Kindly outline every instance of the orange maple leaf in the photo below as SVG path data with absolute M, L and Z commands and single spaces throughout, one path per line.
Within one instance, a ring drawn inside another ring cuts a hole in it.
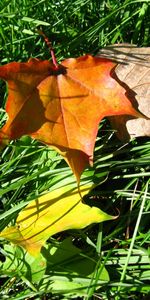
M 1 145 L 10 140 L 19 138 L 23 135 L 29 135 L 54 148 L 63 155 L 68 164 L 72 169 L 79 183 L 81 173 L 89 163 L 92 164 L 93 158 L 93 152 L 99 123 L 103 117 L 115 115 L 131 115 L 137 117 L 142 115 L 135 110 L 129 98 L 126 94 L 127 91 L 113 78 L 111 74 L 116 64 L 107 59 L 86 55 L 81 57 L 67 59 L 57 66 L 49 61 L 41 61 L 37 59 L 31 59 L 25 63 L 21 63 L 13 62 L 0 67 L 0 78 L 8 82 L 9 93 L 6 108 L 9 117 L 7 122 L 0 131 Z

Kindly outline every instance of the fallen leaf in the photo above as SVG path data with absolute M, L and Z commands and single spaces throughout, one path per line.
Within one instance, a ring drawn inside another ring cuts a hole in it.
M 126 44 L 120 44 L 116 45 L 113 45 L 101 50 L 100 52 L 100 56 L 110 59 L 118 63 L 118 64 L 115 70 L 116 74 L 121 81 L 128 85 L 127 86 L 135 92 L 138 109 L 148 118 L 136 118 L 128 116 L 113 116 L 109 118 L 114 129 L 116 129 L 117 135 L 122 141 L 127 141 L 131 138 L 142 136 L 150 136 L 150 74 L 150 47 L 146 47 L 140 48 L 134 45 Z
M 38 282 L 42 279 L 45 274 L 47 266 L 46 258 L 40 253 L 35 257 L 34 257 L 20 247 L 16 246 L 15 245 L 15 248 L 13 244 L 5 244 L 4 247 L 5 257 L 5 261 L 1 263 L 0 261 L 0 268 L 2 273 L 6 275 L 11 277 L 12 275 L 16 277 L 23 278 L 25 277 L 28 280 L 33 283 L 34 282 Z
M 108 220 L 114 219 L 114 217 L 107 214 L 102 211 L 98 208 L 89 206 L 83 203 L 82 203 L 80 194 L 77 188 L 71 188 L 71 186 L 65 186 L 52 191 L 47 194 L 40 197 L 30 202 L 25 209 L 22 210 L 19 214 L 16 222 L 16 226 L 6 228 L 0 233 L 0 237 L 8 240 L 24 248 L 31 254 L 34 256 L 39 254 L 41 248 L 49 237 L 59 232 L 70 229 L 80 229 L 85 227 L 93 223 L 97 223 L 102 222 Z M 80 187 L 82 197 L 88 193 L 91 188 L 91 184 Z
M 50 245 L 48 249 L 43 248 L 41 252 L 47 259 L 48 265 L 46 272 L 47 276 L 43 277 L 42 283 L 40 285 L 38 290 L 43 291 L 48 287 L 50 292 L 59 293 L 64 294 L 68 296 L 83 296 L 87 295 L 88 288 L 92 283 L 92 279 L 95 278 L 95 274 L 97 275 L 97 279 L 94 283 L 95 290 L 100 288 L 100 286 L 110 281 L 108 272 L 104 266 L 103 261 L 98 267 L 99 256 L 94 252 L 91 260 L 91 252 L 89 253 L 85 250 L 75 247 L 72 243 L 72 237 L 69 237 L 62 242 L 58 244 L 55 248 Z M 100 270 L 101 268 L 101 272 L 97 272 Z M 69 299 L 73 297 L 67 298 Z M 49 250 L 50 248 L 50 254 Z
M 60 242 L 46 244 L 42 249 L 38 256 L 34 257 L 20 247 L 8 244 L 4 244 L 5 262 L 0 262 L 1 274 L 4 274 L 10 277 L 14 276 L 27 282 L 37 283 L 36 284 L 38 291 L 43 291 L 59 293 L 61 289 L 61 295 L 64 293 L 68 295 L 74 294 L 74 289 L 79 289 L 78 295 L 85 295 L 87 289 L 87 285 L 89 285 L 94 275 L 95 268 L 96 268 L 99 257 L 95 253 L 92 260 L 88 254 L 87 250 L 83 251 L 72 244 L 72 237 L 69 237 Z M 109 281 L 109 275 L 107 271 L 103 265 L 102 269 L 98 278 L 97 284 L 97 288 L 99 288 L 100 284 L 105 283 Z M 77 297 L 77 290 L 75 293 Z
M 132 104 L 133 98 L 129 96 L 129 90 L 121 86 L 112 76 L 113 71 L 116 64 L 107 59 L 103 58 L 94 57 L 87 55 L 75 59 L 71 58 L 63 61 L 57 68 L 52 62 L 32 59 L 25 63 L 21 63 L 13 62 L 0 67 L 0 78 L 8 82 L 9 93 L 6 105 L 6 110 L 9 116 L 8 120 L 1 130 L 0 135 L 1 144 L 7 144 L 10 140 L 19 138 L 23 135 L 29 135 L 48 145 L 53 146 L 65 159 L 74 172 L 79 183 L 81 174 L 87 165 L 93 163 L 93 152 L 99 123 L 103 117 L 115 115 L 131 115 L 137 117 L 142 115 L 135 110 Z

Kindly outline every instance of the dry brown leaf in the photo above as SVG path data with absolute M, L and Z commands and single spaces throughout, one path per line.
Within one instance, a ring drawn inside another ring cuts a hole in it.
M 139 48 L 134 45 L 126 44 L 116 44 L 103 49 L 99 52 L 99 56 L 103 57 L 108 58 L 118 63 L 118 65 L 115 72 L 120 81 L 124 82 L 128 87 L 134 91 L 137 103 L 135 104 L 142 113 L 150 119 L 150 47 Z M 146 136 L 150 136 L 150 120 L 142 118 L 136 118 L 128 116 L 113 116 L 109 118 L 111 123 L 115 130 L 117 130 L 117 135 L 121 140 L 126 141 L 133 137 Z

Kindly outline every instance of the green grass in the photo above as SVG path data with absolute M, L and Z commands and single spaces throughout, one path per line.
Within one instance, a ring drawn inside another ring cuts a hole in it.
M 149 243 L 150 239 L 149 226 L 149 207 L 150 193 L 149 189 L 150 167 L 150 142 L 148 138 L 138 138 L 125 145 L 118 141 L 105 119 L 101 125 L 96 144 L 95 151 L 94 167 L 85 174 L 90 177 L 99 185 L 90 197 L 85 200 L 88 204 L 95 205 L 107 212 L 119 216 L 115 221 L 106 222 L 102 225 L 94 225 L 80 231 L 70 231 L 58 234 L 54 237 L 49 239 L 47 247 L 56 247 L 60 252 L 55 258 L 45 249 L 43 254 L 47 262 L 46 273 L 40 281 L 33 279 L 28 269 L 33 263 L 31 258 L 25 259 L 22 250 L 13 248 L 5 240 L 1 240 L 0 299 L 71 299 L 117 300 L 124 299 L 148 299 L 150 291 L 149 282 L 150 275 L 149 260 Z M 30 56 L 42 59 L 49 59 L 49 52 L 43 41 L 42 37 L 38 35 L 36 29 L 40 25 L 53 44 L 59 61 L 67 57 L 75 57 L 88 53 L 96 54 L 100 48 L 112 43 L 132 43 L 142 46 L 150 46 L 150 1 L 112 0 L 105 1 L 79 0 L 72 1 L 68 0 L 51 1 L 47 0 L 36 1 L 22 0 L 2 0 L 0 4 L 0 52 L 1 64 L 7 63 L 11 61 L 26 61 Z M 14 224 L 18 213 L 28 202 L 46 190 L 51 190 L 55 184 L 59 182 L 61 174 L 69 180 L 73 180 L 71 172 L 62 158 L 49 148 L 27 137 L 23 137 L 19 140 L 10 143 L 0 154 L 0 232 L 9 224 Z M 1 80 L 1 97 L 0 102 L 1 126 L 5 122 L 6 116 L 3 109 L 5 104 L 7 93 L 5 85 Z M 63 246 L 60 250 L 60 244 L 69 239 L 73 242 L 74 248 L 69 243 L 68 250 L 68 256 L 64 259 Z M 89 268 L 92 263 L 93 269 L 92 273 Z M 79 285 L 82 281 L 84 287 Z M 7 263 L 10 258 L 11 264 Z M 69 285 L 68 281 L 74 283 Z

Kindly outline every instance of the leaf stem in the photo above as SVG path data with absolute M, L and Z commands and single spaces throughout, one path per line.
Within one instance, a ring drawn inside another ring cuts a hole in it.
M 52 46 L 52 44 L 49 40 L 47 36 L 45 34 L 41 29 L 38 29 L 38 33 L 44 37 L 44 40 L 48 47 L 49 48 L 52 59 L 53 65 L 54 65 L 56 69 L 58 69 L 58 65 L 57 60 L 55 55 L 54 50 Z

